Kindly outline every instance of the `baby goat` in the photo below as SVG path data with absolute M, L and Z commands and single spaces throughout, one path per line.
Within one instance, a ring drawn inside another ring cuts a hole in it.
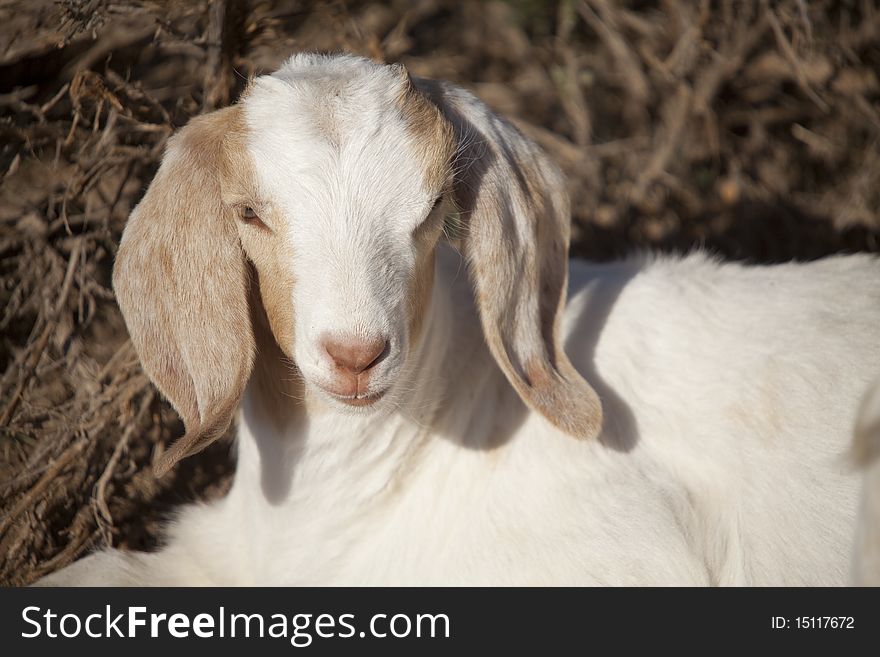
M 720 263 L 706 256 L 644 257 L 602 266 L 567 261 L 570 213 L 562 176 L 538 148 L 471 94 L 453 85 L 410 77 L 402 66 L 381 66 L 353 56 L 296 55 L 274 74 L 256 79 L 237 105 L 194 119 L 172 139 L 158 173 L 127 224 L 115 267 L 113 285 L 145 371 L 183 417 L 187 433 L 160 458 L 159 475 L 221 436 L 240 410 L 235 484 L 224 500 L 183 509 L 169 528 L 166 546 L 154 554 L 100 551 L 43 580 L 48 584 L 309 584 L 470 584 L 817 585 L 846 583 L 854 534 L 858 481 L 845 461 L 859 398 L 880 368 L 880 259 L 866 255 L 839 256 L 812 263 L 759 267 Z

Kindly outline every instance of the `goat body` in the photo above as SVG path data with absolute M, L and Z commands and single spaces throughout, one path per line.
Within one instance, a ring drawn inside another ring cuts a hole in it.
M 852 287 L 852 281 L 878 280 L 878 260 L 868 256 L 833 257 L 816 263 L 757 267 L 717 263 L 703 255 L 644 259 L 606 265 L 572 264 L 572 291 L 564 326 L 568 355 L 598 390 L 605 409 L 605 429 L 599 442 L 571 441 L 521 402 L 495 364 L 482 338 L 456 254 L 440 257 L 424 344 L 405 398 L 392 415 L 357 418 L 332 411 L 308 417 L 295 410 L 275 425 L 284 397 L 265 393 L 258 381 L 263 362 L 245 394 L 238 436 L 238 463 L 234 485 L 225 500 L 184 509 L 170 527 L 168 545 L 156 554 L 97 553 L 70 568 L 68 581 L 122 584 L 262 584 L 266 585 L 401 584 L 829 585 L 846 583 L 858 487 L 845 462 L 858 397 L 880 364 L 875 335 L 880 322 L 880 286 Z

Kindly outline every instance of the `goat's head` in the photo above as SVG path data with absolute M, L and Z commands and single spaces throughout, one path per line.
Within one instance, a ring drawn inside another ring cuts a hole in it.
M 601 409 L 595 393 L 572 368 L 559 343 L 559 315 L 566 296 L 569 205 L 560 174 L 541 151 L 470 95 L 454 86 L 412 79 L 400 65 L 383 66 L 350 56 L 298 55 L 274 75 L 256 78 L 237 105 L 192 120 L 170 143 L 160 169 L 126 226 L 114 271 L 114 288 L 144 368 L 185 420 L 187 434 L 166 453 L 156 469 L 162 473 L 180 459 L 202 449 L 227 429 L 248 379 L 254 358 L 255 305 L 261 305 L 277 344 L 300 371 L 307 390 L 336 405 L 381 408 L 383 395 L 393 388 L 420 335 L 433 284 L 434 249 L 444 232 L 444 219 L 454 207 L 487 342 L 503 371 L 526 403 L 572 436 L 593 437 L 601 425 Z

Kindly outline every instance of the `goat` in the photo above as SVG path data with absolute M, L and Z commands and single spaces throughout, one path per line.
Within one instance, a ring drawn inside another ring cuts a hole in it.
M 859 397 L 880 367 L 880 259 L 864 254 L 769 266 L 722 263 L 700 252 L 681 257 L 644 255 L 604 265 L 568 260 L 570 209 L 563 176 L 540 149 L 471 94 L 451 84 L 414 78 L 400 65 L 380 65 L 353 56 L 300 54 L 250 84 L 237 104 L 191 120 L 170 142 L 157 174 L 126 225 L 114 269 L 114 289 L 144 369 L 184 419 L 186 433 L 158 461 L 159 476 L 221 436 L 239 413 L 235 480 L 225 499 L 184 508 L 169 525 L 166 545 L 156 553 L 98 552 L 44 579 L 43 584 L 194 585 L 543 585 L 823 585 L 847 583 L 859 483 L 845 462 Z

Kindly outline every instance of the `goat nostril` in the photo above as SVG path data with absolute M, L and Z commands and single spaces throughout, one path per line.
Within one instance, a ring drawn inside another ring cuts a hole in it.
M 366 340 L 355 338 L 327 338 L 322 341 L 323 347 L 336 366 L 354 374 L 358 374 L 373 367 L 380 362 L 387 353 L 389 348 L 389 343 L 386 339 Z

